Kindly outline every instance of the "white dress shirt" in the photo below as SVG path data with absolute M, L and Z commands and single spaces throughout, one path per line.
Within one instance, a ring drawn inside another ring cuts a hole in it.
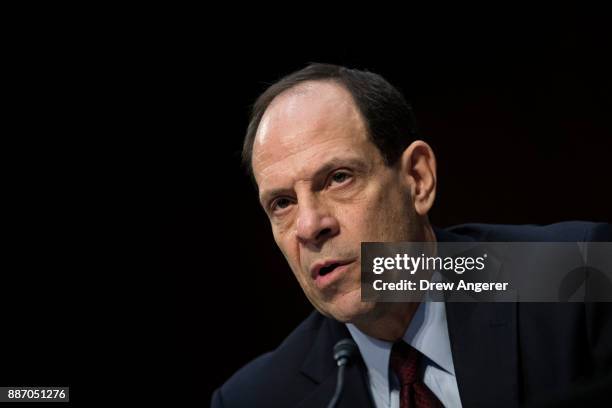
M 402 339 L 423 354 L 420 368 L 423 375 L 423 381 L 442 403 L 446 407 L 461 407 L 460 397 L 456 380 L 452 357 L 445 310 L 445 302 L 421 302 Z M 372 397 L 377 408 L 399 408 L 400 404 L 399 397 L 400 388 L 398 379 L 389 367 L 389 360 L 393 343 L 376 339 L 365 334 L 352 324 L 347 324 L 347 327 L 358 346 L 368 370 L 368 375 Z

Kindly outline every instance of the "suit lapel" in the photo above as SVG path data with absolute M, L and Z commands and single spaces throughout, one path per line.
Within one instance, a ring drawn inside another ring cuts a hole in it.
M 448 327 L 457 382 L 462 403 L 465 407 L 480 406 L 518 407 L 518 361 L 517 324 L 516 319 L 517 307 L 516 303 L 449 303 L 446 306 Z
M 483 302 L 446 302 L 447 322 L 456 377 L 463 407 L 481 406 L 518 407 L 519 395 L 517 321 L 517 303 L 510 302 L 487 303 Z M 439 242 L 462 242 L 475 241 L 471 237 L 455 234 L 441 229 L 433 228 Z M 501 260 L 497 259 L 496 272 L 502 266 Z
M 352 338 L 345 325 L 332 319 L 324 318 L 310 351 L 306 357 L 302 366 L 302 373 L 318 384 L 314 390 L 297 407 L 327 406 L 335 390 L 337 379 L 337 372 L 336 363 L 333 357 L 333 348 L 336 342 L 344 338 Z M 359 354 L 349 365 L 345 372 L 344 387 L 339 407 L 373 407 L 367 380 L 367 372 L 362 358 Z

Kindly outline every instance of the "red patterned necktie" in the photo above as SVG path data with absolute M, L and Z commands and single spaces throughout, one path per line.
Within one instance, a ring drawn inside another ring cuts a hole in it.
M 417 408 L 444 407 L 438 399 L 419 377 L 419 361 L 421 356 L 420 352 L 402 340 L 393 345 L 390 361 L 390 365 L 397 376 L 401 387 L 400 394 L 400 408 Z

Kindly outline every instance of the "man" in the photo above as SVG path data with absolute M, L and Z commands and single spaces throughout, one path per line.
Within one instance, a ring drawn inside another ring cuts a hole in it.
M 417 139 L 412 111 L 400 93 L 381 77 L 375 74 L 331 65 L 313 64 L 277 82 L 262 94 L 255 104 L 244 144 L 243 156 L 256 184 L 262 206 L 270 220 L 274 238 L 315 311 L 276 350 L 257 359 L 239 371 L 213 395 L 213 406 L 325 406 L 332 396 L 336 385 L 336 367 L 332 357 L 334 344 L 345 337 L 354 339 L 359 349 L 358 358 L 347 367 L 344 390 L 339 406 L 403 407 L 408 406 L 516 406 L 535 397 L 561 391 L 578 378 L 609 367 L 612 341 L 610 326 L 602 326 L 601 319 L 610 319 L 603 306 L 586 304 L 538 305 L 507 303 L 483 304 L 361 302 L 360 242 L 497 240 L 501 241 L 610 240 L 608 226 L 585 223 L 563 223 L 544 228 L 472 225 L 444 231 L 432 228 L 427 216 L 436 196 L 436 158 L 429 144 Z M 544 321 L 550 326 L 538 331 Z M 409 370 L 412 379 L 404 380 Z

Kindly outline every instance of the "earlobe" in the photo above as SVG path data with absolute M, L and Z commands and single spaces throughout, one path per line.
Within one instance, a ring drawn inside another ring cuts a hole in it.
M 426 216 L 435 201 L 436 183 L 437 179 L 436 174 L 436 160 L 433 151 L 429 145 L 423 141 L 417 140 L 410 144 L 403 153 L 401 159 L 401 171 L 410 186 L 411 196 L 415 210 L 421 216 Z

